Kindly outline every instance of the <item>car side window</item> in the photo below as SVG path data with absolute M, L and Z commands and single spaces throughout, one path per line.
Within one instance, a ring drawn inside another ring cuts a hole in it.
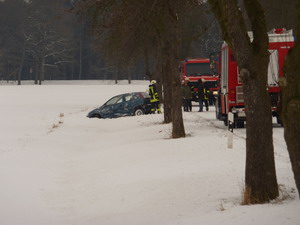
M 132 96 L 133 98 L 132 94 L 128 94 L 124 96 L 124 99 L 126 102 L 129 101 L 133 100 Z
M 140 98 L 139 94 L 138 93 L 134 93 L 133 96 L 133 100 L 136 100 Z
M 123 100 L 122 96 L 117 100 L 116 104 L 124 102 L 123 101 Z
M 107 102 L 106 105 L 111 105 L 119 103 L 123 102 L 122 101 L 122 96 L 117 96 L 115 97 L 114 97 Z

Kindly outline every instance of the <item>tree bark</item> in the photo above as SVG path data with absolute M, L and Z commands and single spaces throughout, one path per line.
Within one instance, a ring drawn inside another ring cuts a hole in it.
M 151 72 L 150 74 L 149 63 L 149 58 L 147 46 L 144 48 L 144 59 L 145 71 L 145 75 L 150 81 L 154 79 L 152 76 Z
M 162 55 L 165 55 L 165 57 L 162 57 L 161 61 L 162 67 L 162 81 L 163 91 L 163 95 L 164 103 L 163 101 L 164 115 L 164 123 L 171 123 L 172 121 L 172 109 L 171 111 L 172 105 L 172 88 L 171 83 L 172 81 L 169 76 L 168 71 L 170 67 L 170 64 L 168 56 L 168 52 L 162 49 Z
M 246 162 L 245 181 L 246 191 L 245 196 L 249 196 L 251 199 L 245 199 L 245 203 L 263 203 L 278 197 L 278 189 L 275 166 L 274 153 L 272 138 L 272 127 L 271 106 L 269 96 L 264 85 L 262 83 L 259 78 L 267 68 L 263 64 L 252 69 L 251 73 L 257 77 L 248 81 L 249 82 L 243 84 L 246 108 L 246 121 L 247 125 L 246 132 L 247 137 L 246 142 Z
M 172 90 L 171 97 L 172 104 L 171 113 L 172 122 L 173 126 L 172 133 L 172 138 L 178 138 L 185 137 L 185 132 L 182 115 L 182 104 L 181 87 L 180 78 L 178 70 L 178 46 L 176 46 L 175 41 L 174 43 L 173 41 L 169 44 L 174 46 L 170 47 L 170 48 L 173 52 L 173 58 L 171 54 L 170 56 L 171 58 L 170 63 L 170 73 Z
M 172 92 L 170 83 L 170 79 L 168 79 L 167 74 L 170 67 L 170 64 L 167 56 L 169 52 L 164 52 L 163 46 L 161 44 L 160 48 L 157 48 L 156 56 L 156 61 L 153 74 L 155 74 L 157 78 L 158 84 L 158 89 L 159 97 L 160 101 L 163 106 L 164 119 L 163 123 L 170 123 L 172 122 L 171 111 L 171 96 Z
M 164 18 L 166 19 L 165 24 L 165 31 L 163 41 L 162 39 L 163 46 L 162 50 L 163 54 L 163 60 L 166 60 L 165 66 L 163 70 L 165 74 L 166 82 L 171 85 L 170 90 L 165 94 L 168 94 L 167 98 L 165 98 L 165 104 L 171 104 L 171 110 L 172 132 L 172 138 L 178 138 L 185 137 L 185 132 L 182 115 L 181 91 L 180 78 L 178 69 L 179 59 L 179 55 L 178 20 L 176 16 L 176 11 L 173 7 L 170 1 L 165 1 L 164 4 L 166 16 Z
M 298 0 L 297 3 L 297 30 L 295 44 L 294 48 L 291 49 L 288 54 L 285 63 L 285 71 L 286 82 L 283 82 L 282 89 L 282 110 L 281 114 L 282 120 L 284 127 L 284 136 L 287 146 L 296 184 L 297 189 L 300 197 L 300 132 L 300 74 L 299 76 L 300 68 L 300 45 L 299 41 L 300 35 L 300 0 Z
M 244 0 L 245 8 L 251 24 L 254 38 L 251 42 L 247 33 L 245 22 L 240 11 L 236 0 L 209 0 L 214 13 L 218 20 L 222 29 L 225 40 L 232 49 L 240 71 L 240 75 L 242 80 L 246 110 L 246 124 L 247 122 L 246 132 L 247 136 L 246 141 L 246 162 L 244 202 L 254 204 L 267 202 L 278 197 L 278 187 L 276 175 L 272 134 L 272 127 L 271 106 L 268 93 L 266 90 L 267 82 L 267 71 L 269 58 L 268 47 L 268 39 L 265 22 L 264 12 L 257 0 Z

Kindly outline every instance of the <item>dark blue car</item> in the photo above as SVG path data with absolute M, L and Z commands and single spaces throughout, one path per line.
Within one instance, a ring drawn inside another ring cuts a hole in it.
M 133 93 L 129 93 L 118 95 L 114 97 L 113 97 L 100 107 L 95 109 L 88 113 L 87 117 L 92 118 L 114 118 L 126 116 L 140 115 L 147 114 L 151 113 L 151 109 L 150 98 L 149 94 L 145 92 L 131 92 Z

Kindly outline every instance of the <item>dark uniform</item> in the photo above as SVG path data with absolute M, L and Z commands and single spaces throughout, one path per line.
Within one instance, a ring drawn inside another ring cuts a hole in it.
M 150 86 L 149 84 L 149 88 L 150 102 L 152 107 L 151 108 L 151 113 L 155 113 L 155 111 L 158 111 L 156 112 L 161 113 L 160 107 L 160 103 L 158 93 L 156 87 L 156 81 L 154 80 L 152 80 Z
M 192 93 L 191 89 L 187 83 L 188 83 L 188 80 L 185 80 L 181 89 L 183 103 L 183 107 L 184 111 L 188 112 L 192 110 L 191 102 L 192 100 Z
M 210 93 L 209 89 L 204 88 L 204 102 L 206 109 L 207 112 L 209 109 L 209 93 Z
M 195 86 L 193 85 L 189 88 L 191 88 L 192 97 L 189 103 L 189 108 L 191 112 L 192 110 L 192 101 L 197 100 L 197 96 L 198 94 L 195 90 Z
M 206 111 L 208 111 L 209 107 L 208 109 L 208 97 L 206 89 L 205 89 L 201 79 L 199 79 L 198 82 L 198 92 L 199 108 L 199 112 L 202 112 L 203 110 L 203 103 L 204 103 L 206 107 Z

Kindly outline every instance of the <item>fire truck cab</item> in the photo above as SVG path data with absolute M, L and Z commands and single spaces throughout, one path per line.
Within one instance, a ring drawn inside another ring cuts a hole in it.
M 244 123 L 246 119 L 245 114 L 244 96 L 241 79 L 239 77 L 239 71 L 231 50 L 225 41 L 221 47 L 219 71 L 220 73 L 220 84 L 219 93 L 216 98 L 216 118 L 224 121 L 224 123 L 227 127 L 228 121 L 228 113 L 230 112 L 234 114 L 234 127 L 244 127 Z M 270 97 L 272 108 L 272 116 L 277 118 L 277 122 L 281 123 L 278 112 L 278 104 L 280 96 L 279 78 L 283 76 L 283 66 L 285 57 L 290 48 L 292 48 L 294 44 L 294 38 L 291 30 L 287 31 L 284 29 L 274 29 L 268 33 L 269 39 L 269 47 L 270 57 L 268 69 L 268 90 Z M 252 40 L 252 33 L 249 32 L 250 39 Z
M 206 58 L 197 59 L 186 59 L 180 63 L 180 68 L 181 80 L 185 80 L 187 76 L 189 79 L 189 83 L 188 83 L 192 90 L 193 96 L 193 101 L 198 101 L 197 98 L 197 83 L 199 79 L 203 79 L 201 80 L 204 81 L 204 86 L 208 92 L 208 96 L 210 105 L 214 104 L 214 95 L 213 97 L 214 92 L 217 92 L 218 88 L 219 75 L 215 72 L 215 67 L 212 63 L 211 65 L 210 59 Z

